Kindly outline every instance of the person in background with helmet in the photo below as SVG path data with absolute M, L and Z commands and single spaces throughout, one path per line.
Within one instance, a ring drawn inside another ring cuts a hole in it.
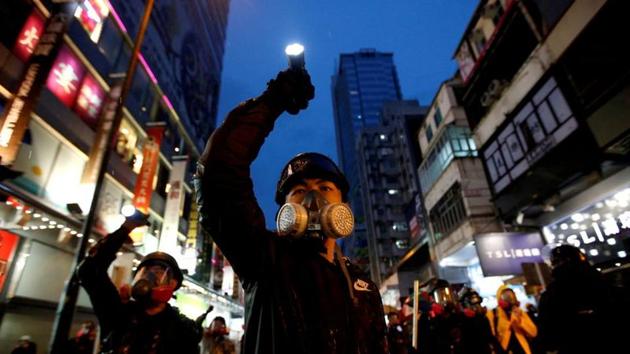
M 236 351 L 234 342 L 228 338 L 229 332 L 224 317 L 218 316 L 213 319 L 208 328 L 205 332 L 202 343 L 203 343 L 203 347 L 202 354 L 235 354 Z
M 335 240 L 351 235 L 354 224 L 352 213 L 347 203 L 349 185 L 341 171 L 330 158 L 318 153 L 305 153 L 297 155 L 286 164 L 277 183 L 275 200 L 280 208 L 277 214 L 277 233 L 267 230 L 264 216 L 256 200 L 250 175 L 250 167 L 279 116 L 285 111 L 294 115 L 307 107 L 315 92 L 305 68 L 293 68 L 279 73 L 262 95 L 242 104 L 230 112 L 223 124 L 213 132 L 198 163 L 198 170 L 194 181 L 201 225 L 217 244 L 241 280 L 245 291 L 245 329 L 243 349 L 245 354 L 323 353 L 330 354 L 348 354 L 387 353 L 384 312 L 378 288 L 342 254 Z
M 459 300 L 462 310 L 463 317 L 462 326 L 462 341 L 468 353 L 488 354 L 497 352 L 498 346 L 493 336 L 488 319 L 486 315 L 487 309 L 481 305 L 483 300 L 479 294 L 474 289 L 466 287 L 460 293 Z
M 540 327 L 539 334 L 539 345 L 548 352 L 554 351 L 560 354 L 602 353 L 630 353 L 627 336 L 627 326 L 619 325 L 620 321 L 626 321 L 630 316 L 630 296 L 625 289 L 615 288 L 605 280 L 599 271 L 589 264 L 585 254 L 575 246 L 563 244 L 552 248 L 547 260 L 551 264 L 553 280 L 540 297 L 538 321 Z
M 512 354 L 533 354 L 529 342 L 537 336 L 537 328 L 525 311 L 520 308 L 520 304 L 515 295 L 514 291 L 505 285 L 501 285 L 497 291 L 497 296 L 498 306 L 491 311 L 487 312 L 488 319 L 493 333 L 500 347 L 505 353 Z
M 176 353 L 180 354 L 199 353 L 199 342 L 201 338 L 201 328 L 168 304 L 174 293 L 182 284 L 183 274 L 174 258 L 164 252 L 156 252 L 146 255 L 138 266 L 131 288 L 131 299 L 125 303 L 107 273 L 109 267 L 116 257 L 116 254 L 126 241 L 131 242 L 129 234 L 134 228 L 148 224 L 145 216 L 128 218 L 119 229 L 102 239 L 89 250 L 89 254 L 78 268 L 78 276 L 90 299 L 101 329 L 101 353 L 116 354 L 120 353 L 131 354 L 165 354 Z

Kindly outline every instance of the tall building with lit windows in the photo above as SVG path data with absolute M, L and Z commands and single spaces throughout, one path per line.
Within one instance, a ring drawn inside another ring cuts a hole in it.
M 356 219 L 355 235 L 343 245 L 344 251 L 351 256 L 355 257 L 359 263 L 368 263 L 365 215 L 363 210 L 360 187 L 360 174 L 357 164 L 357 138 L 363 129 L 377 126 L 382 123 L 381 112 L 383 103 L 387 101 L 398 100 L 402 98 L 400 87 L 392 53 L 379 52 L 374 49 L 363 49 L 354 53 L 345 53 L 340 55 L 338 66 L 332 80 L 332 92 L 337 148 L 340 165 L 351 185 L 350 200 Z
M 223 279 L 209 279 L 210 267 L 220 268 L 223 262 L 211 262 L 212 245 L 198 234 L 196 209 L 193 201 L 191 183 L 192 171 L 206 140 L 215 126 L 229 4 L 229 0 L 201 1 L 160 0 L 156 2 L 141 50 L 140 62 L 125 104 L 123 119 L 117 134 L 99 199 L 93 231 L 89 236 L 80 233 L 83 218 L 90 204 L 91 192 L 86 193 L 81 182 L 109 95 L 118 77 L 126 72 L 145 2 L 141 0 L 79 0 L 58 54 L 49 55 L 52 67 L 44 80 L 22 140 L 16 144 L 17 154 L 10 168 L 22 175 L 0 181 L 0 308 L 0 352 L 9 352 L 18 336 L 29 333 L 42 348 L 48 343 L 56 307 L 71 267 L 78 238 L 84 237 L 91 245 L 117 227 L 131 205 L 144 157 L 144 146 L 150 133 L 147 124 L 161 122 L 165 127 L 157 158 L 157 172 L 150 179 L 149 228 L 134 236 L 135 244 L 119 253 L 110 272 L 117 287 L 129 283 L 132 272 L 142 256 L 157 249 L 167 224 L 173 234 L 173 247 L 169 250 L 188 273 L 175 301 L 184 314 L 193 317 L 205 311 L 210 303 L 231 322 L 230 328 L 241 329 L 243 309 L 236 297 L 239 289 L 228 277 L 229 269 L 215 270 Z M 31 57 L 42 46 L 44 27 L 54 9 L 50 0 L 6 0 L 0 7 L 0 108 L 3 113 L 22 83 Z M 82 290 L 74 323 L 94 318 L 89 299 Z M 175 165 L 185 177 L 173 182 Z M 187 166 L 178 162 L 178 155 L 188 156 Z M 178 201 L 174 208 L 166 208 L 174 195 Z

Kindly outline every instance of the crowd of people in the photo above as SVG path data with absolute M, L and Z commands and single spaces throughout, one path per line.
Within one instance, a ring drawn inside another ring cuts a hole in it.
M 434 279 L 420 298 L 417 346 L 412 346 L 412 316 L 401 316 L 399 312 L 388 313 L 388 340 L 391 354 L 535 354 L 626 353 L 630 347 L 624 342 L 622 326 L 614 325 L 619 319 L 627 319 L 630 297 L 625 289 L 613 286 L 605 281 L 601 273 L 588 263 L 585 255 L 577 248 L 569 245 L 561 245 L 551 250 L 552 281 L 541 295 L 538 308 L 532 303 L 522 306 L 513 289 L 505 285 L 500 286 L 496 293 L 497 307 L 490 309 L 482 306 L 483 299 L 474 289 L 464 287 L 458 294 L 449 283 L 441 279 Z

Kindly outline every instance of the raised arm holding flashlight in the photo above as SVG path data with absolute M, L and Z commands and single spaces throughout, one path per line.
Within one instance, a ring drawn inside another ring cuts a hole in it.
M 285 111 L 294 115 L 307 107 L 315 92 L 304 64 L 304 48 L 295 44 L 286 48 L 290 66 L 271 80 L 262 95 L 239 105 L 213 133 L 198 164 L 195 186 L 201 224 L 221 249 L 242 281 L 246 296 L 244 353 L 325 353 L 329 354 L 386 353 L 386 331 L 382 304 L 377 287 L 346 258 L 336 244 L 336 238 L 350 236 L 354 222 L 350 208 L 346 204 L 350 186 L 341 171 L 329 157 L 313 152 L 299 154 L 289 161 L 281 172 L 276 188 L 276 201 L 280 209 L 277 222 L 278 232 L 267 230 L 264 216 L 254 196 L 250 167 L 279 116 Z

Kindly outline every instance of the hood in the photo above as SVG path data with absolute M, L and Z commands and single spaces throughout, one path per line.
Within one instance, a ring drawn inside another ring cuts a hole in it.
M 500 297 L 501 293 L 506 289 L 510 289 L 508 288 L 510 287 L 504 284 L 499 287 L 496 293 L 497 302 Z

